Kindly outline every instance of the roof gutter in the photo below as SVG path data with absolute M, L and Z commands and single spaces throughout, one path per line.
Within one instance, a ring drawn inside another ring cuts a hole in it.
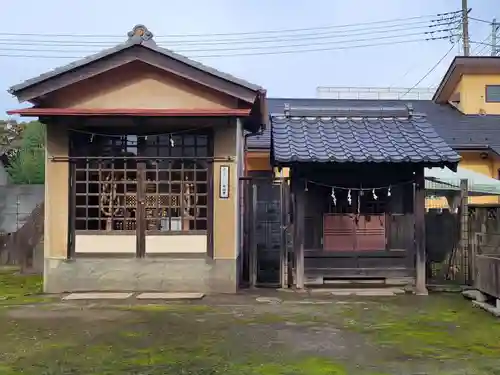
M 460 108 L 459 108 L 457 104 L 450 100 L 448 100 L 447 103 L 456 110 L 462 114 L 464 114 Z
M 457 145 L 450 145 L 454 150 L 461 151 L 472 151 L 470 152 L 479 151 L 488 151 L 493 153 L 498 156 L 500 156 L 500 153 L 494 150 L 490 145 L 472 144 L 465 144 L 459 145 L 461 144 Z

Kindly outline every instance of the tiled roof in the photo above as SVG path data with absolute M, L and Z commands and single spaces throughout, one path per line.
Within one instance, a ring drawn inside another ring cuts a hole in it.
M 99 52 L 83 58 L 66 65 L 56 68 L 48 72 L 27 80 L 19 84 L 13 86 L 8 90 L 11 94 L 41 82 L 78 68 L 120 52 L 135 46 L 141 46 L 145 48 L 161 54 L 212 75 L 231 82 L 254 91 L 259 91 L 264 89 L 262 87 L 207 66 L 167 49 L 157 46 L 152 38 L 153 34 L 142 25 L 136 25 L 130 33 L 128 40 L 111 48 L 105 49 Z M 139 28 L 145 29 L 145 34 L 142 38 L 132 34 Z
M 299 117 L 273 116 L 271 120 L 273 157 L 275 162 L 281 163 L 304 162 L 387 162 L 396 163 L 405 162 L 433 164 L 456 163 L 460 160 L 460 156 L 438 135 L 425 117 L 414 117 L 408 118 L 395 117 L 377 118 L 359 117 L 355 118 L 323 117 Z
M 424 114 L 429 122 L 446 143 L 456 149 L 467 148 L 488 148 L 500 154 L 500 116 L 496 115 L 483 116 L 479 115 L 464 115 L 449 105 L 437 104 L 429 100 L 358 100 L 336 99 L 322 99 L 268 98 L 268 106 L 270 114 L 284 114 L 285 103 L 295 106 L 308 107 L 335 106 L 352 108 L 371 107 L 385 108 L 392 107 L 399 107 L 410 103 L 416 113 Z M 261 135 L 249 137 L 247 142 L 249 149 L 269 149 L 271 132 L 269 128 Z

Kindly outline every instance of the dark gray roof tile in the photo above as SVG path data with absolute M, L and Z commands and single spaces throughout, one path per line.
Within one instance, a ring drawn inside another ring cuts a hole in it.
M 120 52 L 135 46 L 139 46 L 151 50 L 178 61 L 197 69 L 225 80 L 254 91 L 259 91 L 264 89 L 262 87 L 238 78 L 234 76 L 220 71 L 178 54 L 168 49 L 157 46 L 153 39 L 153 35 L 144 25 L 136 25 L 128 34 L 128 40 L 113 47 L 109 48 L 66 65 L 62 66 L 13 86 L 8 90 L 11 94 L 41 82 L 86 65 L 96 61 Z M 145 30 L 144 36 L 141 37 L 134 34 L 139 27 Z
M 268 106 L 270 114 L 284 114 L 285 103 L 295 107 L 314 107 L 319 108 L 327 106 L 331 107 L 335 106 L 354 110 L 372 107 L 384 109 L 393 108 L 395 109 L 410 104 L 416 114 L 425 114 L 428 121 L 445 142 L 454 148 L 475 147 L 489 148 L 500 155 L 500 115 L 483 116 L 479 115 L 464 115 L 449 105 L 437 104 L 429 100 L 359 100 L 337 99 L 295 98 L 268 98 Z M 269 128 L 262 135 L 248 138 L 248 149 L 269 149 L 271 132 Z
M 274 161 L 281 163 L 304 162 L 405 162 L 434 164 L 451 163 L 456 163 L 460 160 L 460 156 L 435 132 L 431 124 L 423 117 L 401 118 L 397 117 L 376 119 L 372 118 L 354 118 L 340 119 L 333 117 L 300 117 L 272 116 L 271 127 L 271 133 Z

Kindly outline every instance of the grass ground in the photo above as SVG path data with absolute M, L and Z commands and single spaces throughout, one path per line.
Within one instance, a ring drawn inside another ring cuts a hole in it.
M 344 298 L 336 300 L 281 292 L 282 304 L 257 303 L 254 295 L 226 296 L 211 297 L 197 303 L 167 304 L 140 304 L 129 301 L 117 304 L 104 303 L 84 304 L 51 301 L 39 296 L 40 280 L 35 277 L 16 276 L 9 272 L 0 272 L 0 296 L 7 296 L 0 309 L 0 375 L 126 374 L 161 375 L 199 374 L 258 375 L 348 375 L 418 374 L 455 375 L 463 374 L 486 375 L 500 374 L 500 322 L 481 310 L 475 309 L 458 295 L 432 295 L 428 297 L 403 296 L 382 298 L 377 300 Z

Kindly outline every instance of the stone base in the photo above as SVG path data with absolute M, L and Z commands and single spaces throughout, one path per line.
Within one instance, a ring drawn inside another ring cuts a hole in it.
M 204 297 L 204 293 L 190 292 L 151 292 L 147 293 L 142 293 L 136 296 L 136 300 L 199 300 Z
M 482 303 L 486 302 L 488 298 L 487 297 L 487 296 L 478 290 L 474 290 L 470 289 L 472 290 L 466 290 L 462 292 L 462 295 L 466 298 Z
M 472 301 L 473 305 L 477 306 L 492 314 L 496 317 L 500 317 L 500 303 L 498 299 L 496 302 L 496 305 L 492 305 L 485 302 Z
M 121 300 L 130 298 L 134 294 L 130 293 L 117 293 L 109 292 L 99 293 L 86 292 L 82 293 L 72 293 L 62 298 L 63 301 L 84 300 Z
M 394 296 L 400 294 L 405 294 L 404 289 L 400 288 L 387 288 L 389 287 L 381 288 L 353 288 L 345 287 L 347 288 L 311 289 L 310 292 L 313 295 L 324 294 L 336 296 L 360 296 L 371 297 Z
M 238 260 L 190 259 L 164 258 L 135 259 L 103 258 L 96 257 L 71 260 L 51 259 L 45 259 L 44 270 L 44 293 L 54 293 L 96 291 L 164 292 L 232 293 L 237 293 L 238 285 Z

